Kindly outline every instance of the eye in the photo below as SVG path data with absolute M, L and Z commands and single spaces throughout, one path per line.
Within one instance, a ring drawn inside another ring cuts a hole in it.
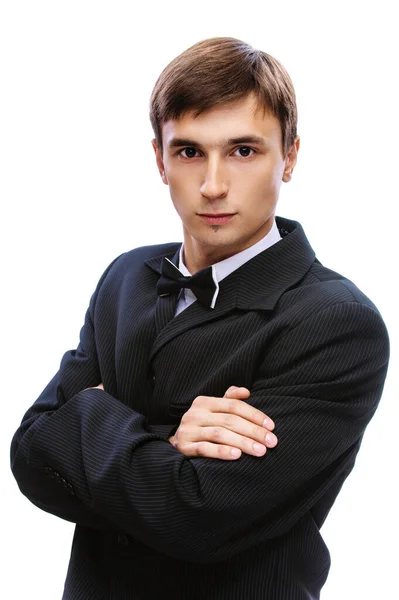
M 251 156 L 256 152 L 251 148 L 247 146 L 241 146 L 235 149 L 235 154 L 238 150 L 240 156 L 245 158 Z
M 179 151 L 179 154 L 185 158 L 193 158 L 195 157 L 197 152 L 195 148 L 193 147 L 186 147 Z

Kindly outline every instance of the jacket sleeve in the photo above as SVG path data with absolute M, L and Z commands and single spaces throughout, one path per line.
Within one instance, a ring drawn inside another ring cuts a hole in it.
M 92 323 L 92 318 L 99 290 L 112 267 L 119 257 L 117 257 L 104 272 L 91 298 L 89 307 L 86 313 L 85 322 L 80 334 L 80 342 L 77 349 L 66 352 L 63 356 L 59 370 L 30 409 L 25 414 L 21 424 L 13 438 L 11 446 L 11 467 L 21 491 L 33 503 L 40 508 L 64 519 L 84 526 L 106 530 L 115 530 L 116 526 L 106 516 L 99 514 L 88 504 L 84 504 L 76 493 L 75 488 L 79 486 L 79 465 L 70 466 L 74 471 L 73 483 L 63 475 L 69 470 L 52 466 L 51 456 L 46 464 L 32 460 L 31 451 L 36 447 L 34 441 L 36 434 L 55 412 L 63 413 L 65 405 L 80 391 L 99 384 L 102 380 L 96 351 L 95 332 Z M 79 441 L 76 447 L 72 449 L 73 435 L 64 447 L 54 434 L 47 451 L 56 455 L 58 451 L 65 456 L 66 462 L 76 452 L 80 452 L 81 447 Z M 171 427 L 157 427 L 158 438 L 167 439 Z M 63 435 L 66 439 L 71 432 L 70 427 L 75 427 L 77 423 L 70 423 L 66 420 L 63 426 Z
M 197 562 L 215 562 L 226 559 L 256 544 L 284 534 L 332 488 L 344 480 L 352 468 L 366 427 L 376 409 L 382 393 L 388 364 L 389 342 L 387 331 L 379 313 L 371 307 L 357 302 L 345 302 L 333 305 L 311 316 L 277 338 L 265 352 L 249 401 L 274 419 L 279 443 L 261 458 L 244 455 L 237 461 L 184 457 L 164 437 L 147 431 L 144 417 L 100 389 L 84 390 L 55 405 L 53 400 L 28 415 L 26 424 L 14 444 L 14 473 L 22 481 L 51 468 L 73 486 L 79 509 L 102 517 L 153 548 L 168 555 Z M 92 305 L 82 331 L 79 355 L 64 359 L 58 386 L 78 371 L 74 361 L 86 360 L 93 350 Z M 52 487 L 48 484 L 42 508 L 59 514 L 60 491 L 53 479 Z M 94 385 L 98 383 L 94 372 L 85 380 Z

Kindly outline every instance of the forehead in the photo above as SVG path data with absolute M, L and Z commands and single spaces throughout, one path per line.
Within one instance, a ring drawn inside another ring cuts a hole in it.
M 199 144 L 206 146 L 220 145 L 223 140 L 251 136 L 256 136 L 264 138 L 266 142 L 279 144 L 281 140 L 281 127 L 278 119 L 259 104 L 255 98 L 249 96 L 242 100 L 214 107 L 196 116 L 194 111 L 185 113 L 178 119 L 172 119 L 165 122 L 162 127 L 162 137 L 165 148 L 169 146 L 175 138 L 196 140 Z

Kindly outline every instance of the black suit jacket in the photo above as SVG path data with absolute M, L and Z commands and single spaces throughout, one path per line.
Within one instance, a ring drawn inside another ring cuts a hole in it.
M 78 348 L 63 355 L 60 369 L 25 416 L 12 442 L 12 468 L 22 492 L 38 507 L 77 524 L 63 599 L 68 600 L 133 600 L 164 597 L 184 600 L 317 599 L 330 567 L 330 555 L 319 531 L 344 481 L 352 469 L 365 430 L 381 397 L 388 363 L 389 343 L 385 325 L 376 307 L 351 281 L 319 264 L 299 222 L 276 217 L 283 239 L 246 263 L 221 282 L 216 308 L 209 309 L 196 302 L 172 320 L 177 296 L 158 298 L 155 292 L 163 256 L 175 257 L 181 244 L 142 247 L 120 255 L 104 273 L 90 301 Z M 184 456 L 167 441 L 197 395 L 222 396 L 231 384 L 251 389 L 250 402 L 274 419 L 279 443 L 262 458 L 245 455 L 233 462 Z M 103 382 L 105 390 L 84 389 Z

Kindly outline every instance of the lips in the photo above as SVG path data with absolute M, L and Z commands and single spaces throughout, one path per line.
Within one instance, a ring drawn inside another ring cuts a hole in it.
M 222 224 L 226 223 L 232 219 L 235 215 L 234 213 L 208 213 L 206 214 L 201 214 L 199 215 L 203 220 L 209 224 L 219 225 Z
M 233 213 L 204 213 L 199 215 L 201 216 L 215 218 L 219 218 L 223 217 L 232 216 L 235 214 Z

